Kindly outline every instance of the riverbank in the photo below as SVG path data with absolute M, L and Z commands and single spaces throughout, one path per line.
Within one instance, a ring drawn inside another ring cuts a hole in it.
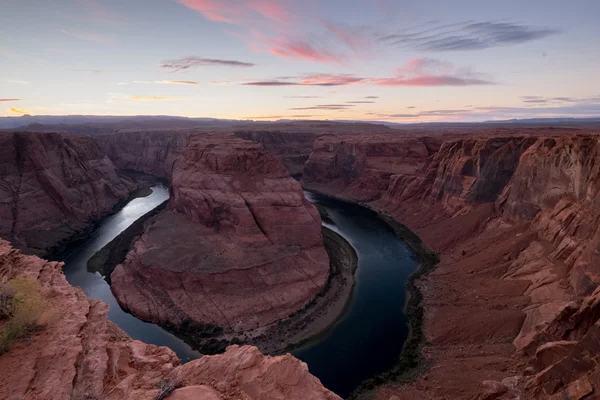
M 398 238 L 402 240 L 410 247 L 420 263 L 418 270 L 410 276 L 407 282 L 406 289 L 408 296 L 405 308 L 405 313 L 409 321 L 409 336 L 405 343 L 397 364 L 391 369 L 379 375 L 365 381 L 351 394 L 348 400 L 367 400 L 371 391 L 379 386 L 391 383 L 407 383 L 415 380 L 429 369 L 431 363 L 423 357 L 422 350 L 426 343 L 426 338 L 423 330 L 424 316 L 423 297 L 419 282 L 427 277 L 441 260 L 439 254 L 427 247 L 418 235 L 386 213 L 378 212 L 381 219 L 392 228 Z
M 317 338 L 329 329 L 343 314 L 351 298 L 354 285 L 354 273 L 357 267 L 358 258 L 352 246 L 340 235 L 323 226 L 324 245 L 330 259 L 330 276 L 327 283 L 321 292 L 306 306 L 292 315 L 277 322 L 257 329 L 242 331 L 227 330 L 218 326 L 190 322 L 177 326 L 165 326 L 165 328 L 184 340 L 194 348 L 205 354 L 216 354 L 224 352 L 229 345 L 236 344 L 249 344 L 258 347 L 262 353 L 276 355 L 286 353 Z
M 322 334 L 342 316 L 351 297 L 354 284 L 354 275 L 358 261 L 356 253 L 352 247 L 343 237 L 327 228 L 323 227 L 324 245 L 330 259 L 330 276 L 323 290 L 306 306 L 292 315 L 273 324 L 253 330 L 245 331 L 226 330 L 221 327 L 188 321 L 178 326 L 162 326 L 204 354 L 216 354 L 225 351 L 226 347 L 233 344 L 251 344 L 257 346 L 264 353 L 281 354 L 308 342 Z M 102 274 L 110 285 L 110 274 L 118 264 L 122 263 L 135 241 L 142 233 L 147 222 L 164 208 L 165 202 L 136 221 L 92 257 L 88 263 L 88 270 Z
M 90 272 L 97 272 L 101 274 L 110 286 L 110 276 L 118 264 L 122 263 L 130 250 L 135 240 L 137 240 L 144 230 L 148 220 L 155 216 L 166 207 L 168 200 L 167 200 L 135 221 L 126 229 L 90 258 L 87 263 L 87 270 Z M 150 194 L 152 191 L 149 188 Z
M 151 187 L 157 184 L 162 184 L 166 183 L 149 175 L 132 171 L 119 171 L 124 175 L 134 181 L 138 187 L 132 191 L 128 197 L 117 202 L 110 211 L 97 220 L 88 221 L 86 227 L 48 249 L 42 254 L 38 254 L 33 252 L 23 251 L 26 254 L 30 254 L 45 258 L 51 261 L 61 261 L 69 255 L 69 249 L 75 249 L 85 242 L 93 232 L 97 230 L 102 223 L 120 211 L 130 202 L 135 199 L 149 196 L 152 192 Z
M 280 354 L 291 351 L 318 339 L 330 329 L 343 315 L 351 299 L 355 281 L 354 275 L 358 265 L 358 257 L 354 248 L 340 235 L 329 228 L 323 227 L 323 233 L 324 245 L 330 259 L 330 276 L 326 285 L 320 293 L 305 307 L 289 317 L 267 328 L 264 333 L 253 339 L 253 343 L 264 353 L 273 354 Z
M 304 187 L 308 191 L 332 197 L 338 200 L 370 209 L 377 213 L 380 219 L 390 227 L 399 239 L 405 242 L 419 261 L 419 268 L 409 278 L 406 285 L 407 299 L 404 310 L 409 322 L 409 336 L 405 342 L 397 363 L 389 370 L 365 381 L 349 395 L 349 400 L 367 400 L 375 388 L 390 383 L 405 383 L 413 381 L 429 369 L 429 363 L 422 355 L 422 350 L 427 341 L 423 329 L 424 310 L 422 302 L 423 296 L 420 289 L 419 282 L 432 272 L 440 260 L 439 254 L 426 246 L 419 236 L 406 226 L 396 220 L 389 214 L 373 208 L 367 203 L 341 197 L 315 187 Z

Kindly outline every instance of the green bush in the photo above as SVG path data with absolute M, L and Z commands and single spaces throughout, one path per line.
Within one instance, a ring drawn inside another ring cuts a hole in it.
M 36 331 L 40 326 L 39 319 L 45 307 L 45 300 L 40 291 L 40 284 L 35 280 L 23 277 L 17 277 L 4 284 L 0 290 L 5 295 L 0 295 L 6 298 L 5 305 L 8 319 L 0 331 L 0 355 L 8 350 L 12 342 L 17 339 L 27 337 Z

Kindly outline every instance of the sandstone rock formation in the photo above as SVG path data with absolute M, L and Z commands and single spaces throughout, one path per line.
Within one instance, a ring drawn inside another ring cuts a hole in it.
M 323 247 L 320 218 L 315 208 L 305 199 L 299 184 L 293 180 L 278 160 L 264 151 L 260 145 L 232 137 L 209 136 L 190 139 L 187 149 L 173 171 L 168 210 L 157 216 L 129 253 L 125 262 L 112 273 L 112 289 L 121 304 L 143 319 L 163 324 L 177 326 L 191 322 L 221 326 L 234 331 L 262 326 L 288 316 L 306 305 L 326 284 L 329 272 L 328 257 Z
M 311 131 L 301 132 L 297 132 L 270 130 L 240 130 L 235 132 L 235 135 L 244 139 L 254 141 L 261 144 L 264 149 L 271 154 L 279 158 L 290 174 L 294 177 L 300 177 L 304 171 L 304 165 L 312 152 L 313 144 L 320 134 Z
M 451 138 L 398 136 L 350 137 L 339 135 L 318 138 L 302 179 L 305 186 L 364 203 L 386 212 L 418 233 L 426 243 L 441 252 L 441 263 L 427 279 L 419 282 L 425 311 L 424 329 L 429 343 L 423 354 L 433 362 L 433 367 L 412 385 L 379 389 L 376 396 L 381 399 L 474 398 L 594 398 L 600 395 L 598 368 L 600 349 L 598 345 L 598 254 L 599 220 L 598 161 L 600 145 L 597 135 L 576 131 L 548 131 L 531 129 L 507 137 L 490 131 L 480 135 L 455 135 Z
M 125 131 L 97 137 L 98 142 L 115 165 L 122 169 L 145 173 L 164 180 L 170 180 L 176 160 L 184 153 L 188 138 L 192 134 L 188 131 L 150 131 Z
M 88 228 L 96 221 L 110 212 L 120 202 L 130 197 L 133 190 L 137 187 L 135 183 L 121 174 L 92 138 L 24 132 L 0 133 L 0 228 L 0 236 L 9 240 L 16 246 L 33 253 L 44 255 L 58 249 L 62 244 Z
M 256 400 L 301 400 L 305 399 L 336 400 L 341 399 L 323 387 L 317 379 L 308 373 L 307 366 L 290 355 L 275 357 L 264 357 L 256 348 L 232 346 L 222 355 L 202 358 L 182 365 L 170 349 L 146 344 L 133 340 L 107 319 L 108 307 L 102 302 L 88 299 L 81 290 L 68 284 L 61 270 L 61 263 L 45 261 L 34 256 L 27 256 L 14 249 L 5 240 L 0 240 L 0 279 L 9 279 L 22 275 L 39 282 L 48 304 L 42 318 L 46 325 L 30 337 L 14 342 L 9 351 L 0 356 L 0 398 L 8 400 L 30 399 L 35 400 L 71 400 L 96 399 L 119 400 L 153 400 L 164 394 L 167 399 Z

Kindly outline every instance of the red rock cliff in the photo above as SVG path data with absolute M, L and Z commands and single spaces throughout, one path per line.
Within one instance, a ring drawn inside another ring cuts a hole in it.
M 169 209 L 157 217 L 134 246 L 123 265 L 118 266 L 112 274 L 112 288 L 119 301 L 139 317 L 164 324 L 179 324 L 187 320 L 233 328 L 252 328 L 270 323 L 288 316 L 306 305 L 325 285 L 329 272 L 328 257 L 323 247 L 320 218 L 317 211 L 304 197 L 299 183 L 293 180 L 278 160 L 264 151 L 260 145 L 235 138 L 193 138 L 173 173 Z
M 18 132 L 14 133 L 0 133 L 0 228 L 0 236 L 9 240 L 17 247 L 39 254 L 46 254 L 87 228 L 111 211 L 119 202 L 128 198 L 136 187 L 132 181 L 121 174 L 92 138 L 53 134 Z
M 275 131 L 261 130 L 257 131 L 253 130 L 241 130 L 234 133 L 238 137 L 260 143 L 266 151 L 280 159 L 283 164 L 287 169 L 290 175 L 297 177 L 301 176 L 304 170 L 304 165 L 311 153 L 314 141 L 320 136 L 315 132 L 297 132 Z
M 45 311 L 41 318 L 45 325 L 30 337 L 13 342 L 8 352 L 0 356 L 0 398 L 8 400 L 48 400 L 102 399 L 111 400 L 153 400 L 159 397 L 161 390 L 170 386 L 174 389 L 168 398 L 173 400 L 194 399 L 226 400 L 233 399 L 264 400 L 305 400 L 341 400 L 337 396 L 323 387 L 318 379 L 309 374 L 307 366 L 290 355 L 271 357 L 263 356 L 256 348 L 232 346 L 222 355 L 202 358 L 182 365 L 170 349 L 147 344 L 131 339 L 108 319 L 108 307 L 100 301 L 88 299 L 81 290 L 68 284 L 61 270 L 61 263 L 45 261 L 34 256 L 27 256 L 12 248 L 6 241 L 0 240 L 0 278 L 8 280 L 22 275 L 38 281 L 47 303 Z
M 183 154 L 190 131 L 124 131 L 114 134 L 101 136 L 96 139 L 104 149 L 111 160 L 121 169 L 146 173 L 162 179 L 170 179 L 176 160 Z
M 425 311 L 424 329 L 429 344 L 424 353 L 435 365 L 412 385 L 381 389 L 376 393 L 380 399 L 473 398 L 577 398 L 600 395 L 597 363 L 600 356 L 597 325 L 600 314 L 597 307 L 599 234 L 598 190 L 600 149 L 597 136 L 567 130 L 561 137 L 557 131 L 523 130 L 520 135 L 500 136 L 491 134 L 458 136 L 452 139 L 400 137 L 377 139 L 379 150 L 373 150 L 369 137 L 328 136 L 317 140 L 303 178 L 305 184 L 335 195 L 367 202 L 373 207 L 385 211 L 414 230 L 431 246 L 441 252 L 441 262 L 434 273 L 420 283 Z

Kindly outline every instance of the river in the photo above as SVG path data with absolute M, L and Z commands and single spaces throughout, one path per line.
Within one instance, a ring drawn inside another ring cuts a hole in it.
M 114 297 L 108 284 L 98 272 L 88 272 L 87 263 L 90 258 L 139 218 L 167 200 L 169 196 L 168 189 L 162 185 L 152 186 L 152 193 L 145 197 L 135 198 L 117 213 L 103 220 L 95 231 L 82 243 L 76 249 L 70 249 L 66 252 L 66 256 L 61 258 L 65 263 L 63 268 L 66 278 L 72 285 L 81 287 L 89 298 L 102 300 L 110 306 L 109 319 L 115 323 L 131 337 L 146 343 L 170 347 L 184 362 L 199 357 L 199 353 L 194 351 L 184 342 L 155 324 L 144 322 L 135 317 L 121 308 Z
M 294 355 L 308 364 L 310 372 L 319 378 L 326 387 L 343 397 L 347 396 L 364 380 L 386 371 L 396 363 L 408 334 L 408 322 L 404 313 L 407 278 L 418 268 L 418 262 L 404 242 L 398 239 L 390 227 L 380 219 L 374 211 L 352 204 L 314 193 L 304 192 L 311 202 L 320 204 L 327 210 L 328 218 L 324 219 L 323 224 L 343 236 L 355 249 L 358 255 L 358 268 L 355 275 L 356 283 L 351 301 L 345 314 L 328 332 L 323 338 L 306 347 L 295 351 Z
M 306 191 L 307 199 L 325 207 L 329 216 L 322 224 L 342 235 L 356 249 L 359 259 L 353 296 L 344 316 L 321 337 L 314 340 L 311 344 L 297 350 L 294 355 L 307 363 L 311 373 L 318 377 L 327 388 L 345 397 L 363 381 L 392 367 L 397 360 L 408 333 L 407 322 L 403 311 L 406 293 L 406 280 L 418 265 L 410 250 L 374 212 L 365 208 Z M 159 185 L 153 187 L 150 196 L 134 199 L 118 212 L 102 221 L 98 228 L 77 248 L 69 250 L 63 258 L 65 275 L 72 285 L 81 287 L 90 298 L 102 300 L 110 306 L 109 318 L 134 339 L 157 345 L 170 347 L 184 362 L 201 356 L 183 341 L 154 324 L 143 322 L 120 308 L 104 278 L 98 272 L 87 272 L 87 261 L 98 251 L 139 218 L 168 199 L 168 188 Z

